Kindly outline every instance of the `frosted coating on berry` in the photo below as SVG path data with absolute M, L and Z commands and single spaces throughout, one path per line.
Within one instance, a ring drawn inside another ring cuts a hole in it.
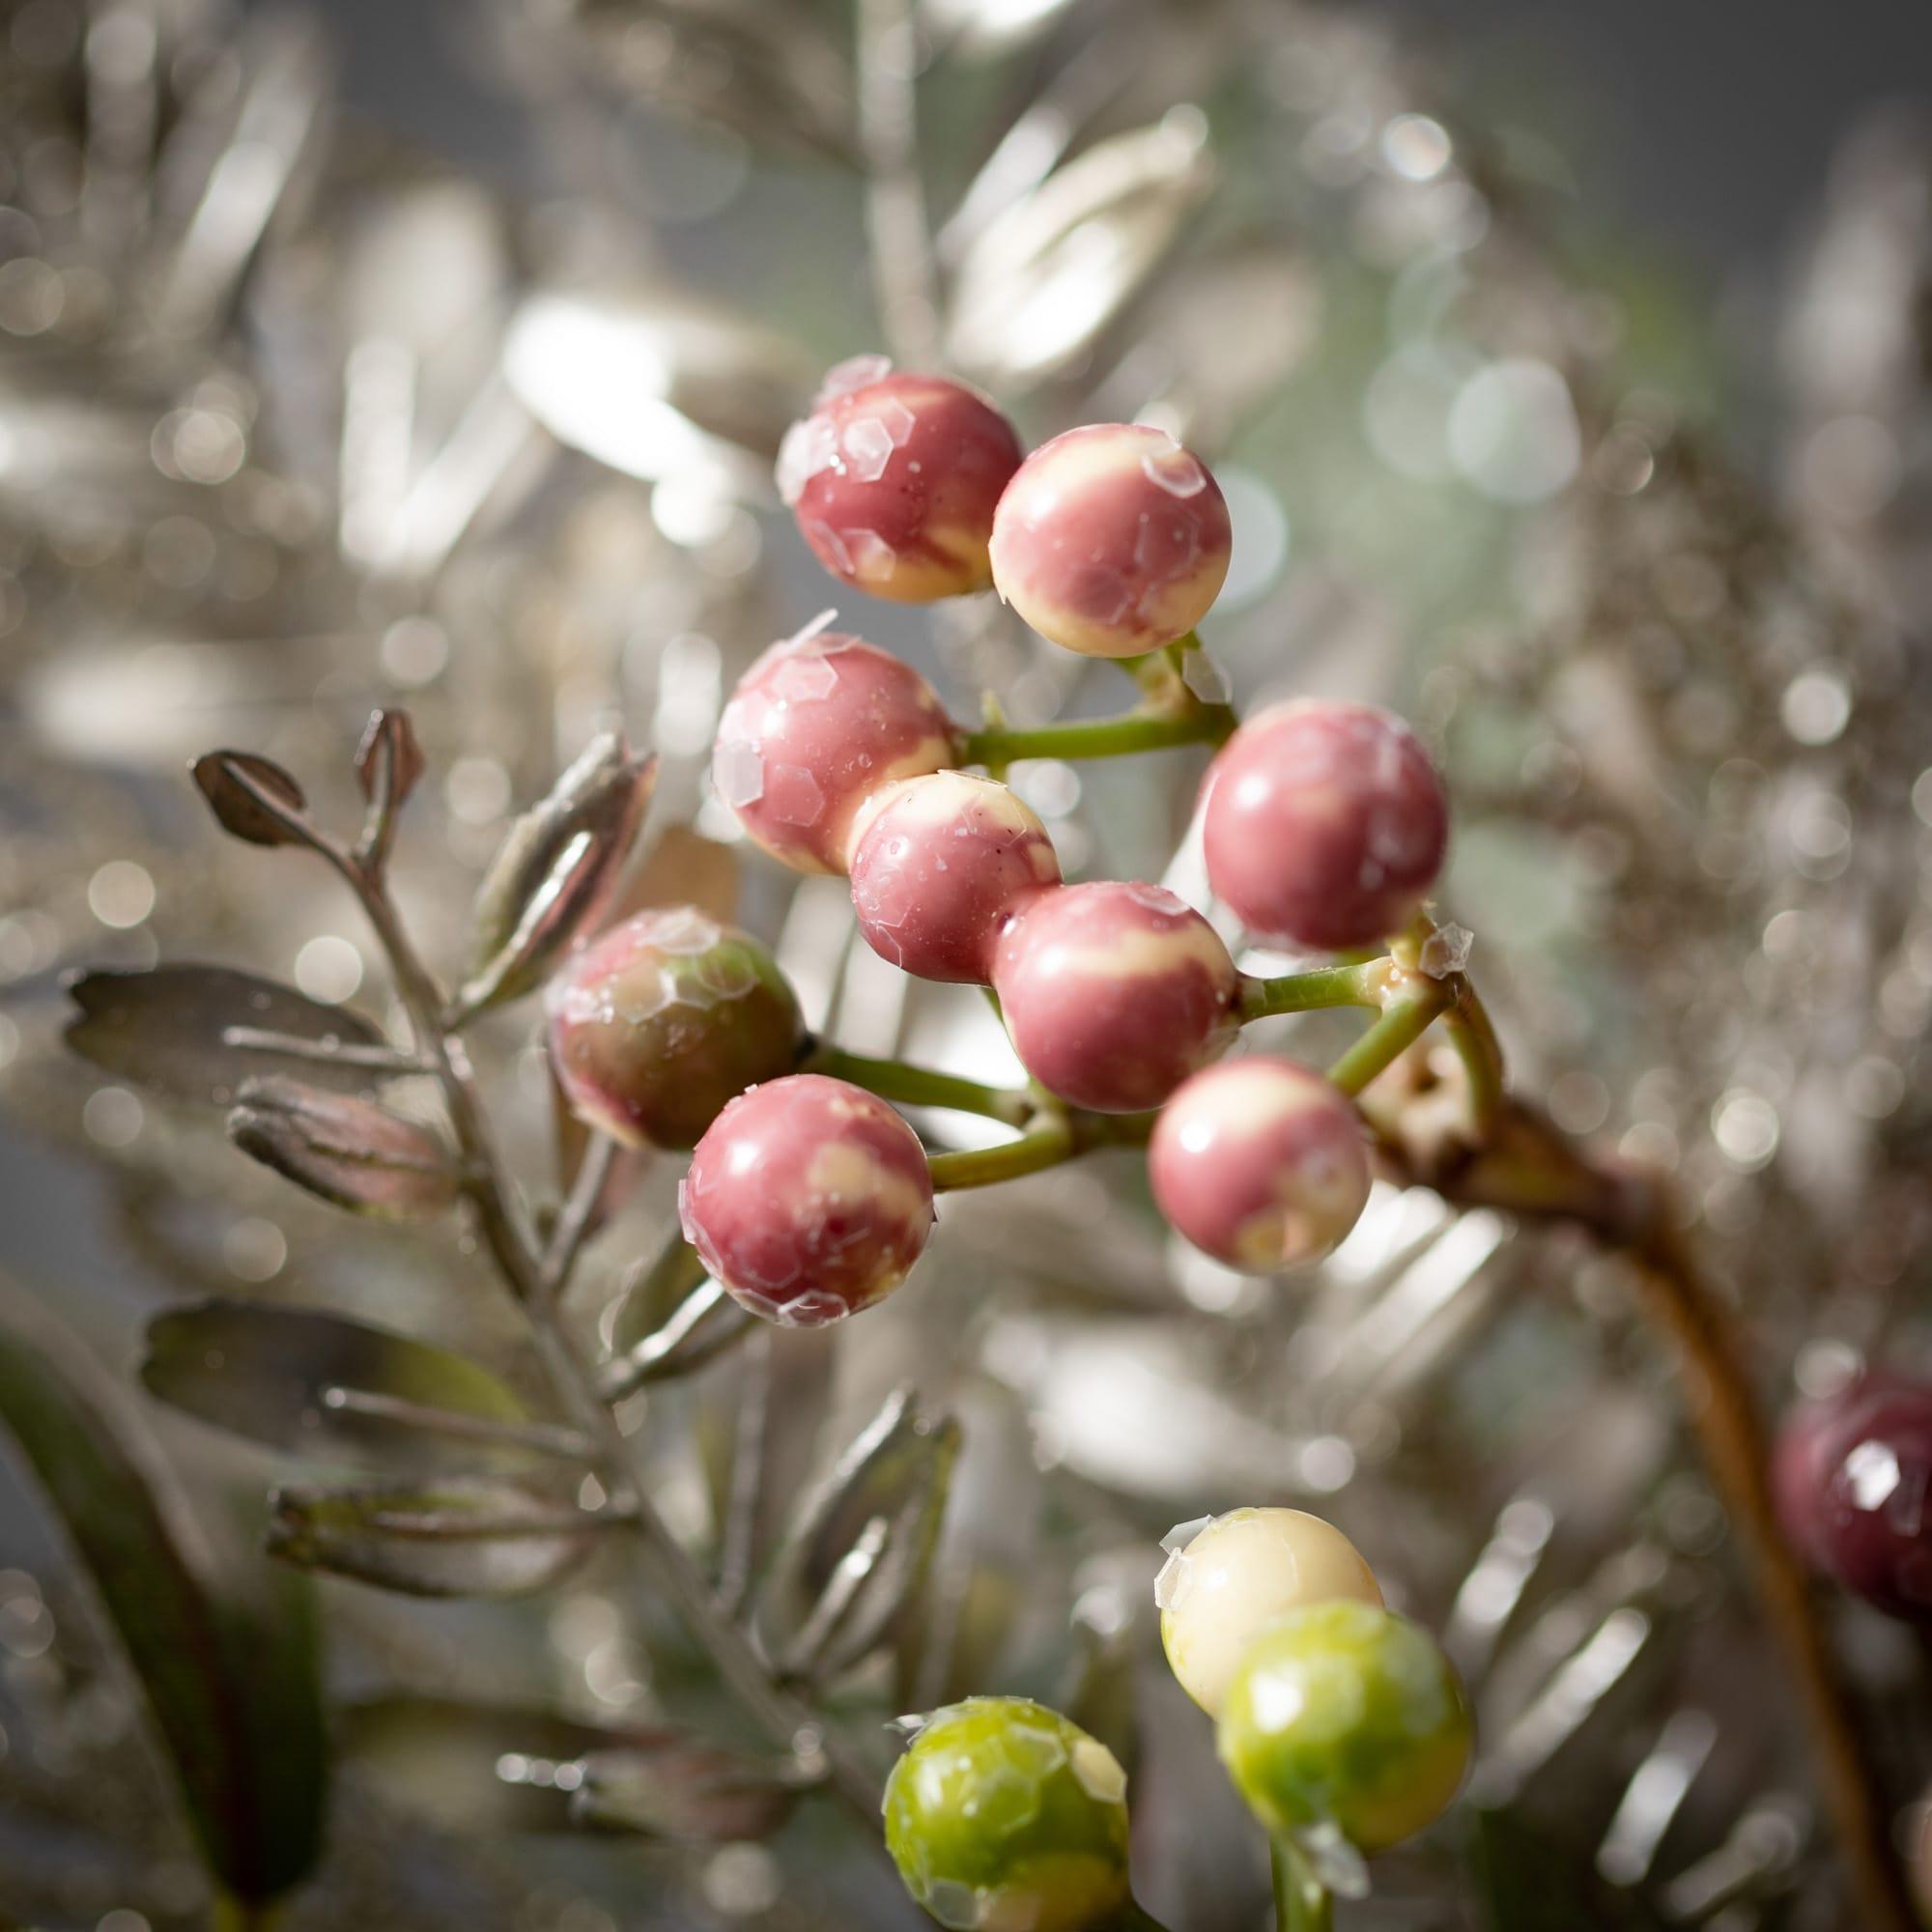
M 1160 1548 L 1170 1553 L 1184 1549 L 1203 1529 L 1215 1519 L 1205 1515 L 1175 1524 L 1160 1540 Z
M 764 775 L 772 816 L 784 824 L 806 827 L 815 824 L 824 812 L 825 798 L 817 780 L 808 768 L 798 765 L 773 764 Z
M 1191 1567 L 1184 1551 L 1175 1550 L 1170 1553 L 1156 1576 L 1153 1594 L 1156 1607 L 1164 1611 L 1179 1608 L 1191 1588 Z
M 1332 1821 L 1321 1821 L 1293 1834 L 1294 1843 L 1317 1881 L 1337 1896 L 1357 1900 L 1368 1896 L 1372 1887 L 1367 1861 Z
M 894 366 L 891 357 L 883 354 L 869 353 L 847 357 L 829 368 L 821 382 L 817 401 L 822 403 L 839 395 L 874 384 L 890 375 Z
M 1072 1747 L 1069 1757 L 1071 1771 L 1089 1795 L 1103 1803 L 1118 1804 L 1124 1802 L 1127 1783 L 1125 1772 L 1112 1752 L 1096 1740 L 1090 1737 L 1080 1739 Z
M 836 666 L 823 654 L 800 650 L 777 668 L 771 682 L 772 696 L 783 701 L 804 703 L 828 697 L 837 688 L 838 679 Z
M 1420 948 L 1418 962 L 1423 974 L 1437 980 L 1464 971 L 1473 948 L 1474 935 L 1462 925 L 1450 923 L 1436 928 Z
M 714 783 L 721 797 L 734 809 L 754 804 L 761 798 L 764 787 L 764 763 L 753 744 L 744 740 L 726 738 L 721 735 L 715 746 L 713 763 Z
M 1207 488 L 1209 480 L 1207 471 L 1197 459 L 1170 437 L 1167 448 L 1151 449 L 1140 456 L 1141 468 L 1151 481 L 1171 495 L 1184 499 L 1198 495 Z
M 951 1932 L 974 1932 L 980 1924 L 980 1895 L 973 1889 L 950 1880 L 939 1880 L 929 1886 L 923 1903 L 929 1914 Z
M 856 418 L 846 423 L 839 437 L 840 446 L 847 462 L 847 473 L 860 482 L 875 482 L 883 473 L 895 446 L 895 440 L 885 423 L 875 414 Z
M 813 476 L 836 466 L 838 453 L 838 438 L 833 426 L 820 417 L 810 416 L 792 423 L 781 440 L 775 469 L 775 480 L 782 501 L 788 506 L 795 505 Z

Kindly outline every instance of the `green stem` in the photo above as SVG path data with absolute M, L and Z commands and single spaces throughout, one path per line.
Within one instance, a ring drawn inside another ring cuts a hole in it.
M 1453 1001 L 1443 1015 L 1445 1030 L 1468 1078 L 1471 1114 L 1478 1135 L 1487 1137 L 1504 1099 L 1504 1075 L 1501 1050 L 1492 1021 L 1472 984 L 1459 973 L 1452 982 Z
M 928 1162 L 934 1191 L 984 1186 L 1059 1165 L 1079 1151 L 1071 1124 L 1065 1115 L 1053 1115 L 1017 1138 L 983 1149 L 959 1150 L 931 1155 Z
M 1283 1840 L 1270 1840 L 1270 1861 L 1277 1932 L 1330 1932 L 1333 1924 L 1332 1896 L 1293 1845 Z
M 963 763 L 995 766 L 1032 758 L 1090 759 L 1125 755 L 1190 744 L 1220 745 L 1231 735 L 1236 720 L 1230 707 L 1215 705 L 1170 716 L 1138 710 L 1111 719 L 1073 721 L 1029 728 L 991 724 L 965 735 L 961 754 Z
M 1025 1125 L 1034 1111 L 1034 1102 L 1026 1090 L 996 1087 L 897 1061 L 860 1055 L 822 1041 L 812 1046 L 802 1063 L 802 1069 L 839 1078 L 895 1103 L 944 1108 L 984 1116 L 1016 1127 Z
M 1443 1009 L 1449 996 L 1440 984 L 1432 981 L 1422 989 L 1397 997 L 1364 1034 L 1329 1069 L 1328 1078 L 1347 1094 L 1357 1095 L 1422 1036 Z
M 1269 1015 L 1349 1006 L 1376 1006 L 1379 1001 L 1368 968 L 1382 966 L 1379 956 L 1368 963 L 1340 965 L 1271 978 L 1242 977 L 1239 1003 L 1240 1018 L 1244 1023 Z

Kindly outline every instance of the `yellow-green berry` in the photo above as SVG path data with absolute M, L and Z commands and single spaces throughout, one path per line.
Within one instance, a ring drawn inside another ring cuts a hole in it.
M 961 1932 L 1096 1932 L 1120 1912 L 1128 1899 L 1126 1780 L 1120 1763 L 1104 1746 L 1059 1714 L 1022 1697 L 978 1697 L 942 1709 L 926 1719 L 887 1781 L 885 1804 L 886 1842 L 909 1892 L 939 1923 Z

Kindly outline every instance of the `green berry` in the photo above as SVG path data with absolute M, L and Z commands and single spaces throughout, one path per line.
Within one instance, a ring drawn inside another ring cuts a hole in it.
M 884 1806 L 887 1845 L 913 1898 L 943 1925 L 971 1932 L 1087 1932 L 1109 1923 L 1128 1899 L 1126 1779 L 1109 1749 L 1059 1714 L 1022 1697 L 978 1697 L 938 1711 L 924 1723 L 888 1779 Z
M 1236 1788 L 1269 1832 L 1283 1837 L 1331 1824 L 1364 1855 L 1385 1849 L 1423 1829 L 1446 1808 L 1461 1784 L 1472 1747 L 1472 1719 L 1460 1679 L 1434 1637 L 1406 1619 L 1367 1603 L 1337 1600 L 1292 1610 L 1255 1640 L 1233 1678 L 1221 1714 L 1218 1741 L 1221 1757 Z

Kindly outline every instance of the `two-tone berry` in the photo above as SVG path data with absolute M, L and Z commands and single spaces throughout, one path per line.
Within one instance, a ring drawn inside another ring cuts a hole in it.
M 698 1144 L 678 1195 L 682 1228 L 708 1270 L 736 1300 L 761 1318 L 788 1326 L 821 1326 L 875 1303 L 901 1283 L 923 1251 L 933 1222 L 933 1192 L 923 1149 L 908 1124 L 887 1102 L 843 1081 L 802 1073 L 752 1088 L 724 1107 Z

